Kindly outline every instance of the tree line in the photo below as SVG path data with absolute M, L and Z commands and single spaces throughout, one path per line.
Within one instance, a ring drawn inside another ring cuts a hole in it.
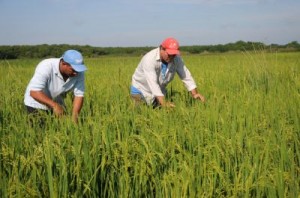
M 69 49 L 75 49 L 81 52 L 86 57 L 97 57 L 107 55 L 118 55 L 116 56 L 125 55 L 142 55 L 154 48 L 153 46 L 141 47 L 95 47 L 87 45 L 71 45 L 65 44 L 53 45 L 44 44 L 40 45 L 14 45 L 10 46 L 6 45 L 0 46 L 0 59 L 8 59 L 31 58 L 37 58 L 60 57 L 63 52 Z M 190 54 L 213 53 L 223 53 L 233 51 L 251 51 L 255 50 L 276 51 L 300 51 L 300 45 L 297 41 L 293 41 L 287 44 L 283 45 L 273 44 L 267 45 L 263 43 L 259 42 L 250 42 L 238 41 L 234 43 L 211 45 L 205 45 L 183 46 L 180 49 L 182 54 Z

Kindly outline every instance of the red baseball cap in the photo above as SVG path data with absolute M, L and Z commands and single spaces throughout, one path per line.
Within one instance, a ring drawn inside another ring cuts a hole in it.
M 175 38 L 169 37 L 170 38 L 166 38 L 161 44 L 161 45 L 166 51 L 169 55 L 176 55 L 180 54 L 179 49 L 179 44 L 177 40 Z

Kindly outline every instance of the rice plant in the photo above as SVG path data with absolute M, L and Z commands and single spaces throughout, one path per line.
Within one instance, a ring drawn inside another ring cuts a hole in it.
M 85 100 L 78 125 L 74 125 L 69 115 L 59 119 L 44 115 L 45 123 L 43 127 L 36 125 L 30 126 L 23 104 L 23 97 L 26 86 L 32 75 L 35 67 L 39 60 L 14 60 L 0 61 L 0 139 L 1 143 L 0 158 L 0 197 L 225 197 L 300 197 L 300 111 L 300 70 L 299 53 L 268 53 L 257 51 L 253 53 L 244 53 L 201 55 L 183 55 L 184 60 L 197 82 L 199 91 L 206 97 L 207 102 L 203 104 L 192 100 L 178 77 L 168 87 L 168 99 L 177 104 L 175 109 L 153 109 L 143 105 L 135 107 L 129 97 L 129 88 L 132 74 L 141 57 L 105 57 L 87 59 L 86 86 Z M 67 97 L 67 106 L 71 107 L 71 97 Z

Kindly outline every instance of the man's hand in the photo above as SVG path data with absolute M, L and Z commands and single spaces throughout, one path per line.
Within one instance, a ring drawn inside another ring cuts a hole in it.
M 205 97 L 198 93 L 197 89 L 196 88 L 192 90 L 191 89 L 191 93 L 193 98 L 202 101 L 200 102 L 205 102 Z
M 170 108 L 174 108 L 175 106 L 175 104 L 171 102 L 165 102 L 164 107 Z
M 59 116 L 63 115 L 64 111 L 63 107 L 54 101 L 50 98 L 44 93 L 41 91 L 35 91 L 31 90 L 30 93 L 31 97 L 32 97 L 37 101 L 40 103 L 45 105 L 52 109 L 54 114 L 57 116 Z
M 203 102 L 205 102 L 205 97 L 198 93 L 192 95 L 194 99 L 197 99 Z
M 156 98 L 158 101 L 161 107 L 165 107 L 170 108 L 168 107 L 174 108 L 175 106 L 175 104 L 174 103 L 165 101 L 165 100 L 164 96 L 157 96 Z
M 55 103 L 52 108 L 54 115 L 56 115 L 58 117 L 62 116 L 64 113 L 64 108 L 60 105 L 56 103 Z

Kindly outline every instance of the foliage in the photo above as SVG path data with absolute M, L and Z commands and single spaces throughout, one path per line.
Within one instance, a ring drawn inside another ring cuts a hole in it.
M 299 53 L 268 53 L 257 51 L 241 53 L 198 55 L 184 55 L 184 60 L 198 84 L 198 90 L 208 99 L 205 104 L 192 100 L 177 76 L 169 87 L 168 99 L 177 104 L 175 109 L 154 109 L 144 106 L 135 107 L 131 102 L 129 95 L 130 78 L 141 57 L 110 57 L 90 58 L 86 59 L 87 70 L 86 75 L 86 94 L 79 125 L 74 125 L 70 118 L 71 97 L 67 99 L 68 115 L 59 119 L 44 115 L 46 125 L 29 125 L 23 103 L 23 94 L 38 61 L 34 59 L 10 60 L 0 61 L 0 182 L 0 197 L 300 197 L 300 119 L 299 108 L 300 80 Z
M 65 44 L 59 45 L 50 45 L 44 44 L 42 45 L 38 45 L 32 46 L 28 45 L 18 46 L 20 45 L 12 46 L 0 46 L 0 59 L 34 58 L 60 57 L 66 49 L 76 49 L 82 52 L 85 57 L 99 57 L 104 55 L 125 56 L 140 56 L 144 54 L 154 47 L 94 47 L 87 45 L 83 46 L 77 45 L 69 45 Z M 211 53 L 221 53 L 235 51 L 252 51 L 256 50 L 277 51 L 300 51 L 300 44 L 296 41 L 291 42 L 286 45 L 282 45 L 272 44 L 268 46 L 260 42 L 250 42 L 239 41 L 232 43 L 215 45 L 193 46 L 182 46 L 181 49 L 182 54 L 188 54 Z

